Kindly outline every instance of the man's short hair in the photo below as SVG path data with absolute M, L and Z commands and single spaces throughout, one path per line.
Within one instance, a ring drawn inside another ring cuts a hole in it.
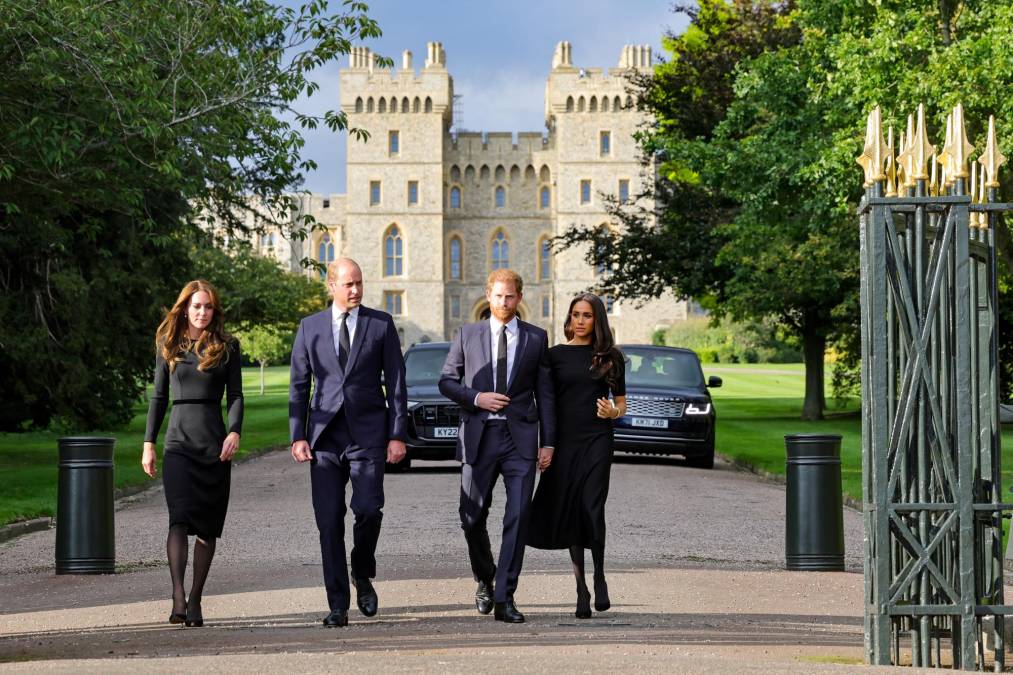
M 331 261 L 327 266 L 326 281 L 331 282 L 337 280 L 338 272 L 340 266 L 345 265 L 353 266 L 361 272 L 361 268 L 356 261 L 350 258 L 342 257 Z
M 493 271 L 488 276 L 485 288 L 489 292 L 496 282 L 513 283 L 515 290 L 518 294 L 522 294 L 523 280 L 515 271 L 508 269 L 501 268 Z

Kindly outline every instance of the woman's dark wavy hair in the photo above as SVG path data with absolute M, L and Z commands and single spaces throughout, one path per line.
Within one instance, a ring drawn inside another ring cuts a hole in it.
M 624 367 L 624 357 L 622 353 L 615 345 L 613 336 L 609 327 L 606 308 L 602 300 L 592 293 L 585 292 L 576 296 L 571 302 L 567 312 L 563 330 L 565 335 L 568 340 L 572 339 L 574 334 L 571 324 L 573 308 L 579 302 L 583 301 L 588 303 L 592 308 L 594 322 L 592 340 L 592 361 L 590 369 L 591 374 L 594 379 L 605 379 L 610 388 L 615 388 L 618 382 L 618 377 Z

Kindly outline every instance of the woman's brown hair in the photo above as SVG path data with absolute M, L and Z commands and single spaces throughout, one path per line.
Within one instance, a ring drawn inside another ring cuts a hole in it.
M 579 302 L 584 301 L 590 305 L 593 313 L 592 360 L 590 371 L 594 379 L 605 379 L 611 389 L 617 386 L 619 372 L 625 367 L 623 353 L 614 345 L 614 339 L 608 324 L 607 312 L 604 302 L 597 296 L 591 293 L 584 292 L 577 295 L 570 303 L 564 324 L 564 335 L 569 340 L 573 338 L 574 332 L 571 326 L 573 308 Z
M 198 279 L 189 282 L 184 286 L 171 309 L 167 311 L 165 317 L 156 331 L 155 342 L 156 352 L 160 353 L 168 365 L 170 373 L 182 359 L 185 352 L 192 351 L 200 358 L 199 370 L 206 371 L 216 367 L 228 358 L 228 345 L 233 338 L 224 330 L 224 319 L 218 294 L 215 288 L 207 281 Z M 195 342 L 188 337 L 188 324 L 187 309 L 194 294 L 203 291 L 209 295 L 213 308 L 213 315 L 210 323 Z

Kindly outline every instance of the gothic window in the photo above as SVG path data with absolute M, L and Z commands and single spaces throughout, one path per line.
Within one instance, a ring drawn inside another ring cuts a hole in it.
M 361 97 L 357 97 L 355 104 L 355 113 L 362 113 L 364 108 L 363 101 Z
M 384 239 L 384 276 L 403 276 L 404 243 L 400 231 L 397 225 L 391 225 L 386 232 Z
M 620 179 L 618 187 L 618 194 L 620 203 L 626 203 L 629 199 L 629 179 Z
M 543 186 L 540 190 L 540 208 L 546 209 L 550 207 L 551 198 L 551 194 L 549 186 Z
M 329 234 L 324 234 L 319 243 L 318 248 L 318 262 L 326 266 L 335 259 L 335 249 L 333 241 Z M 326 277 L 326 271 L 321 269 L 321 278 Z
M 433 110 L 433 105 L 431 97 L 427 97 L 425 101 L 425 112 L 430 114 Z
M 609 131 L 601 131 L 599 140 L 600 150 L 600 156 L 610 156 L 611 146 L 611 137 Z
M 450 193 L 450 204 L 451 208 L 456 209 L 461 208 L 461 189 L 456 186 L 451 188 Z
M 407 189 L 408 205 L 417 205 L 419 200 L 418 187 L 418 181 L 409 181 Z
M 601 112 L 609 112 L 609 96 L 603 96 L 601 102 Z
M 463 247 L 461 238 L 455 235 L 451 238 L 449 248 L 449 277 L 453 280 L 462 280 L 463 276 Z
M 491 266 L 493 270 L 500 269 L 504 269 L 509 267 L 509 242 L 502 230 L 497 230 L 491 242 Z
M 374 111 L 374 102 L 372 97 L 367 98 L 367 105 L 366 112 L 369 113 L 373 113 Z
M 378 113 L 386 113 L 387 105 L 386 99 L 381 97 L 378 101 L 377 110 Z
M 598 105 L 597 104 L 597 99 L 595 96 L 591 96 L 589 103 L 589 109 L 588 107 L 589 112 L 597 112 Z
M 580 180 L 580 204 L 590 204 L 591 200 L 591 180 Z
M 379 205 L 381 198 L 381 181 L 370 181 L 370 186 L 369 201 L 370 205 Z
M 566 102 L 566 112 L 574 112 L 574 100 L 572 96 L 568 96 Z
M 419 97 L 415 97 L 412 110 L 415 114 L 416 113 L 420 112 L 421 108 L 421 100 Z
M 408 97 L 403 97 L 401 104 L 401 113 L 406 113 L 410 112 L 410 103 Z
M 505 207 L 505 188 L 502 186 L 497 186 L 495 190 L 495 204 L 496 208 L 501 208 Z
M 389 153 L 391 156 L 395 156 L 399 154 L 399 130 L 391 130 L 388 137 L 389 143 Z

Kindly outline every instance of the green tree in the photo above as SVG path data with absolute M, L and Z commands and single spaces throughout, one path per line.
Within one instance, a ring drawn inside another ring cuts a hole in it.
M 161 307 L 171 301 L 183 281 L 195 275 L 188 253 L 201 242 L 200 226 L 214 220 L 226 234 L 247 234 L 248 200 L 257 199 L 299 238 L 315 225 L 306 217 L 289 226 L 294 194 L 313 162 L 299 158 L 303 142 L 299 129 L 323 124 L 335 131 L 346 128 L 345 115 L 335 110 L 318 117 L 302 115 L 291 106 L 300 97 L 317 91 L 311 72 L 348 52 L 353 43 L 380 35 L 363 2 L 345 2 L 333 13 L 325 0 L 312 0 L 297 9 L 277 7 L 263 0 L 167 0 L 158 3 L 94 2 L 87 0 L 7 0 L 0 15 L 0 187 L 0 409 L 0 431 L 47 425 L 57 416 L 82 429 L 125 422 L 150 372 L 153 350 L 151 340 Z M 294 114 L 295 125 L 286 122 L 281 113 Z
M 260 365 L 260 394 L 263 395 L 265 390 L 265 367 L 271 363 L 276 363 L 284 359 L 290 347 L 283 334 L 274 328 L 256 326 L 236 335 L 241 340 L 241 350 Z

